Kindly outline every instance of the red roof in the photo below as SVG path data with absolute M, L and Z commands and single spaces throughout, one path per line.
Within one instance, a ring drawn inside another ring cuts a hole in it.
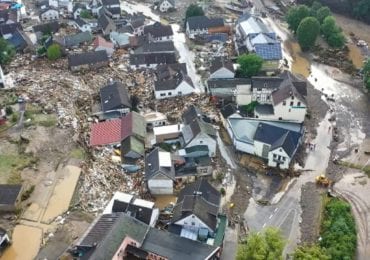
M 112 49 L 114 48 L 114 44 L 108 41 L 107 41 L 103 38 L 99 36 L 97 36 L 94 41 L 93 43 L 94 49 L 98 47 L 112 48 Z
M 114 120 L 96 123 L 92 124 L 91 128 L 90 137 L 90 146 L 95 146 L 112 144 L 121 142 L 121 119 L 116 119 Z

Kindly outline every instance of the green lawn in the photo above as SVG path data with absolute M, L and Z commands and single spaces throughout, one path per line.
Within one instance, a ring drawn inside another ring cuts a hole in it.
M 20 173 L 22 169 L 36 162 L 35 158 L 31 156 L 23 155 L 6 154 L 2 154 L 1 156 L 0 154 L 0 183 L 7 183 L 11 184 L 20 183 L 21 181 Z

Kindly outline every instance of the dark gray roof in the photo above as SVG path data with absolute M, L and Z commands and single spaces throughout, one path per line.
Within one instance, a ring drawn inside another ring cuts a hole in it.
M 272 92 L 272 96 L 273 104 L 276 105 L 293 96 L 298 99 L 303 103 L 305 103 L 305 98 L 299 93 L 295 87 L 291 82 L 289 84 L 287 81 L 287 85 L 281 86 L 280 89 L 276 90 L 277 91 Z
M 258 104 L 255 108 L 255 112 L 259 113 L 257 114 L 268 115 L 273 115 L 274 113 L 274 109 L 272 105 L 270 104 Z
M 178 73 L 182 73 L 187 74 L 187 72 L 186 63 L 175 63 L 173 64 L 164 64 L 158 65 L 155 72 L 158 81 L 171 78 Z
M 220 111 L 223 117 L 224 118 L 226 119 L 227 118 L 231 115 L 235 113 L 236 113 L 237 109 L 235 104 L 230 103 L 222 107 Z
M 179 73 L 173 76 L 172 78 L 155 81 L 154 87 L 155 91 L 171 90 L 175 90 L 183 81 L 185 81 L 191 86 L 194 88 L 193 84 L 190 78 L 186 75 L 185 75 L 181 72 L 179 72 Z
M 161 231 L 157 229 L 151 228 L 148 233 L 141 248 L 149 252 L 151 252 L 164 257 L 171 260 L 198 260 L 213 259 L 209 258 L 217 249 L 217 247 L 212 246 L 185 238 L 179 236 L 165 231 Z
M 108 231 L 104 237 L 100 242 L 88 260 L 99 260 L 112 259 L 122 243 L 122 242 L 127 236 L 136 241 L 140 244 L 144 241 L 146 235 L 149 229 L 149 226 L 142 222 L 123 213 L 115 213 L 119 215 L 119 216 L 115 222 Z
M 227 60 L 226 61 L 224 57 L 217 57 L 213 59 L 211 64 L 210 71 L 211 74 L 220 69 L 221 68 L 225 68 L 232 72 L 234 72 L 234 70 L 233 63 L 231 61 Z
M 183 112 L 182 117 L 182 119 L 184 123 L 185 124 L 189 124 L 197 118 L 201 117 L 203 116 L 203 112 L 197 107 L 195 105 L 191 105 Z
M 15 204 L 21 190 L 22 186 L 23 185 L 18 184 L 14 185 L 6 184 L 0 184 L 0 205 L 13 205 Z
M 296 139 L 292 132 L 288 131 L 283 135 L 270 147 L 270 151 L 272 151 L 278 148 L 282 148 L 290 157 L 292 157 L 298 146 L 297 140 Z
M 73 14 L 76 10 L 81 9 L 86 9 L 86 5 L 85 5 L 81 3 L 78 3 L 78 2 L 74 4 L 73 8 L 72 12 L 73 10 Z
M 210 90 L 213 88 L 236 88 L 237 85 L 250 84 L 251 84 L 251 80 L 248 78 L 234 78 L 230 79 L 209 79 L 207 82 L 207 84 Z
M 105 6 L 116 5 L 120 5 L 120 4 L 119 0 L 101 0 L 102 4 Z
M 265 88 L 274 89 L 278 89 L 283 81 L 283 79 L 279 77 L 252 77 L 252 88 Z
M 117 200 L 115 200 L 113 204 L 112 212 L 123 212 L 140 221 L 148 225 L 150 225 L 153 209 L 132 204 L 133 203 L 128 203 Z
M 153 37 L 156 38 L 158 37 L 171 36 L 173 35 L 173 31 L 171 25 L 164 25 L 159 22 L 157 22 L 151 25 L 148 25 L 144 27 L 144 34 L 149 34 Z
M 123 108 L 131 108 L 131 103 L 129 95 L 127 90 L 123 85 L 121 82 L 115 81 L 107 84 L 107 85 L 100 89 L 100 96 L 102 111 L 106 111 L 118 109 Z
M 263 123 L 259 123 L 256 131 L 254 136 L 254 140 L 262 142 L 271 145 L 270 150 L 273 148 L 279 147 L 284 144 L 283 143 L 287 142 L 286 146 L 291 145 L 291 141 L 294 147 L 293 151 L 295 151 L 295 148 L 298 147 L 301 134 L 297 132 L 292 131 L 272 125 Z M 286 132 L 290 132 L 288 136 L 290 140 L 284 140 L 286 139 L 282 137 L 288 133 Z M 290 147 L 286 152 L 288 153 L 290 151 Z
M 105 50 L 100 50 L 102 51 L 96 51 L 88 52 L 77 54 L 73 54 L 68 56 L 68 61 L 69 67 L 76 66 L 78 66 L 88 64 L 90 65 L 95 63 L 109 61 L 108 55 L 107 54 Z
M 69 35 L 64 38 L 64 44 L 67 48 L 70 47 L 74 47 L 79 45 L 83 43 L 87 43 L 92 41 L 93 37 L 91 33 L 91 32 L 86 31 L 88 32 L 81 32 L 74 35 Z
M 283 73 L 279 75 L 280 77 L 284 79 L 284 81 L 289 82 L 289 80 L 290 80 L 298 92 L 299 93 L 304 97 L 308 96 L 307 95 L 307 82 L 305 79 L 305 78 L 300 77 L 297 75 L 295 75 L 288 71 L 284 71 Z
M 47 8 L 43 9 L 40 10 L 40 15 L 41 15 L 51 10 L 58 12 L 58 10 L 56 8 L 49 6 Z
M 3 23 L 5 24 L 0 24 L 0 36 L 2 37 L 7 34 L 11 34 L 15 33 L 17 29 L 23 30 L 22 29 L 22 27 L 20 23 L 15 23 L 7 24 Z
M 160 166 L 160 162 L 159 153 L 160 151 L 158 147 L 157 147 L 146 156 L 145 161 L 145 174 L 146 180 L 150 180 L 151 179 L 160 173 L 161 173 L 170 179 L 174 180 L 175 176 L 174 168 L 173 166 L 169 167 L 164 167 Z
M 224 22 L 222 18 L 209 18 L 205 16 L 192 16 L 194 17 L 189 17 L 187 20 L 187 24 L 189 25 L 189 29 L 191 30 L 202 29 L 208 29 L 208 28 L 224 26 Z
M 153 64 L 172 64 L 177 62 L 176 56 L 175 53 L 149 53 L 145 54 L 131 54 L 130 57 L 130 65 L 141 65 L 146 64 L 144 65 Z
M 201 197 L 202 197 L 208 202 L 215 205 L 219 206 L 221 200 L 221 196 L 220 192 L 209 183 L 206 179 L 202 178 L 200 179 L 199 179 L 195 182 L 187 185 L 181 190 L 178 196 L 178 200 L 176 201 L 181 202 L 184 198 L 186 196 L 191 196 L 195 194 L 196 193 L 201 193 Z
M 111 20 L 108 16 L 103 13 L 98 19 L 98 23 L 104 31 L 104 29 L 106 29 L 109 24 L 110 24 Z
M 60 25 L 58 21 L 52 21 L 52 22 L 41 24 L 40 24 L 33 26 L 33 31 L 35 32 L 39 32 L 46 33 L 50 31 L 54 33 L 58 32 L 59 28 L 60 30 Z
M 106 9 L 109 13 L 113 15 L 120 14 L 121 14 L 121 8 L 119 7 L 114 7 L 112 8 L 106 7 Z
M 174 43 L 171 41 L 167 41 L 163 42 L 147 42 L 135 50 L 135 54 L 147 53 L 166 52 L 175 52 L 175 50 Z

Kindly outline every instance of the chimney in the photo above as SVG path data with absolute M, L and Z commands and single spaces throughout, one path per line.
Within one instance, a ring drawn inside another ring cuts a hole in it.
M 152 164 L 150 163 L 148 163 L 148 167 L 151 168 Z

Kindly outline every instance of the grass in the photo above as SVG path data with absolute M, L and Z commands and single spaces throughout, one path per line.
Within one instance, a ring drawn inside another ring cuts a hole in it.
M 33 120 L 35 124 L 46 127 L 51 127 L 56 125 L 57 123 L 57 119 L 55 115 L 51 114 L 37 114 L 36 116 L 35 114 Z
M 86 155 L 84 150 L 81 148 L 76 148 L 70 151 L 70 157 L 75 159 L 79 159 L 81 160 L 85 159 Z
M 22 182 L 20 173 L 22 169 L 36 163 L 37 159 L 31 155 L 3 154 L 1 155 L 0 156 L 0 181 L 5 182 L 9 184 L 15 184 L 20 183 Z

